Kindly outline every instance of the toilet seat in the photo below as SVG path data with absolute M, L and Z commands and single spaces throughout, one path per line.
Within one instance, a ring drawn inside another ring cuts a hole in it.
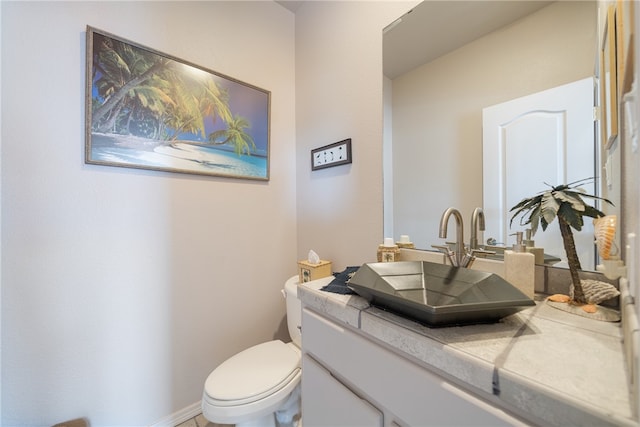
M 205 393 L 208 403 L 215 406 L 226 407 L 250 404 L 274 394 L 292 382 L 299 378 L 301 369 L 301 357 L 299 349 L 291 344 L 286 344 L 279 340 L 274 340 L 251 347 L 235 355 L 221 364 L 210 374 L 205 383 Z

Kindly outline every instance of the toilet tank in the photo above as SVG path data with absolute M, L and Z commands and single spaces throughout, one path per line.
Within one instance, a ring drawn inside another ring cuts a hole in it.
M 297 347 L 301 348 L 301 308 L 302 310 L 301 302 L 297 296 L 298 282 L 298 276 L 296 275 L 285 282 L 284 294 L 286 302 L 287 318 L 287 322 L 289 333 L 293 342 Z

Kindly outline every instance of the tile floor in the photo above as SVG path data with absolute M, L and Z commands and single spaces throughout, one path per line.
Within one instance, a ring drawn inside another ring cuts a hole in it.
M 232 425 L 222 424 L 218 424 L 210 422 L 201 414 L 180 424 L 175 427 L 233 427 Z

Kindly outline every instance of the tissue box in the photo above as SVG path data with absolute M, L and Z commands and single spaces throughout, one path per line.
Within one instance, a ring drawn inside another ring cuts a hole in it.
M 332 275 L 332 269 L 330 261 L 320 260 L 319 264 L 312 264 L 305 260 L 298 262 L 299 278 L 299 283 L 303 283 L 311 281 Z

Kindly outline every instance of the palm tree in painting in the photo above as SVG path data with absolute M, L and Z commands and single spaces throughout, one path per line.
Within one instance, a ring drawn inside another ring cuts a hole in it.
M 167 127 L 173 130 L 170 140 L 176 140 L 183 133 L 199 134 L 202 139 L 206 139 L 205 119 L 209 117 L 214 123 L 218 117 L 227 122 L 233 119 L 228 104 L 228 93 L 217 85 L 210 76 L 199 78 L 190 74 L 170 72 L 171 86 L 168 90 L 174 102 L 167 109 L 164 122 Z
M 257 148 L 251 135 L 244 130 L 251 127 L 250 122 L 245 118 L 240 116 L 236 116 L 227 122 L 228 128 L 223 130 L 219 130 L 214 132 L 209 135 L 209 142 L 215 145 L 233 144 L 236 154 L 239 155 L 245 153 L 249 155 Z
M 217 117 L 226 123 L 230 122 L 233 118 L 232 114 L 229 108 L 229 96 L 227 91 L 221 88 L 210 78 L 202 82 L 201 86 L 198 88 L 199 92 L 199 98 L 200 110 L 203 117 L 211 117 L 214 123 Z
M 199 134 L 204 140 L 206 136 L 204 121 L 209 116 L 215 121 L 217 116 L 227 123 L 232 117 L 228 104 L 228 94 L 218 86 L 211 76 L 205 73 L 186 72 L 183 65 L 154 53 L 96 34 L 95 36 L 94 69 L 93 82 L 103 102 L 94 100 L 92 115 L 92 129 L 103 132 L 114 131 L 118 120 L 126 124 L 123 128 L 128 130 L 132 114 L 148 119 L 152 117 L 157 120 L 157 129 L 154 133 L 158 137 L 175 140 L 182 133 Z M 190 71 L 194 71 L 193 67 L 188 67 Z
M 118 117 L 127 104 L 128 98 L 137 97 L 145 99 L 147 104 L 155 105 L 173 102 L 158 86 L 144 86 L 169 65 L 169 60 L 141 49 L 137 49 L 124 43 L 95 34 L 96 51 L 93 58 L 94 66 L 93 80 L 99 96 L 105 101 L 100 104 L 94 103 L 95 108 L 92 113 L 92 128 L 101 131 L 106 131 L 113 128 Z M 148 102 L 155 97 L 157 101 Z

